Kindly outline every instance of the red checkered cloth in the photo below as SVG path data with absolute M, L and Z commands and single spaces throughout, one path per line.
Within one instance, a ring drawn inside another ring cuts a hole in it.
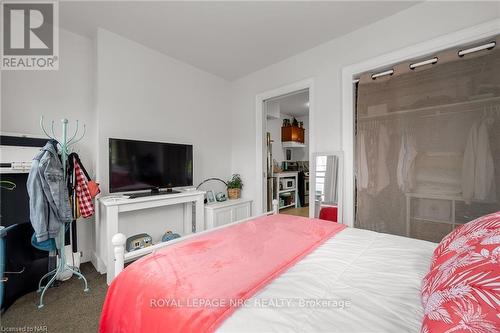
M 75 188 L 76 194 L 78 200 L 80 213 L 82 217 L 86 218 L 90 217 L 94 214 L 95 210 L 91 195 L 87 185 L 87 181 L 85 175 L 84 175 L 78 162 L 75 158 L 74 161 L 74 169 L 76 180 Z

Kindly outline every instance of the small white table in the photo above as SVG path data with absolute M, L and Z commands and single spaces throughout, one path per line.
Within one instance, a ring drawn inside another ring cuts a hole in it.
M 192 234 L 193 229 L 192 208 L 192 204 L 195 203 L 195 218 L 194 227 L 196 233 L 205 229 L 204 222 L 204 191 L 188 190 L 179 193 L 155 195 L 131 199 L 123 197 L 110 196 L 99 198 L 100 208 L 100 216 L 99 237 L 104 237 L 105 243 L 105 248 L 98 248 L 98 255 L 103 263 L 106 265 L 107 281 L 109 285 L 115 275 L 114 270 L 114 254 L 112 241 L 112 237 L 119 232 L 119 219 L 120 213 L 160 207 L 180 204 L 184 204 L 184 235 Z M 136 259 L 141 256 L 155 251 L 155 245 L 127 254 L 126 258 L 129 261 Z M 99 240 L 97 244 L 103 244 Z
M 251 212 L 251 208 L 252 200 L 248 199 L 235 199 L 233 200 L 228 200 L 221 202 L 213 203 L 205 205 L 205 225 L 206 229 L 209 229 L 238 221 L 248 218 L 252 215 Z

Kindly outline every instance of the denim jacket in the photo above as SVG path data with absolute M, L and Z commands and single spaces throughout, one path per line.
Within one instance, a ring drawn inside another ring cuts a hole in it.
M 63 224 L 72 220 L 72 213 L 70 204 L 68 190 L 64 178 L 63 167 L 56 148 L 57 141 L 51 139 L 34 158 L 27 182 L 27 188 L 30 199 L 30 218 L 38 242 L 44 241 L 50 238 L 56 238 Z

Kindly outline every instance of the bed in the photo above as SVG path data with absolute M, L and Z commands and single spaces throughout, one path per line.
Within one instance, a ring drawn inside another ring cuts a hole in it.
M 437 323 L 435 313 L 443 314 L 441 301 L 436 309 L 422 306 L 422 281 L 431 282 L 429 268 L 434 265 L 437 244 L 408 238 L 351 228 L 325 221 L 280 215 L 275 215 L 256 219 L 197 236 L 142 259 L 126 268 L 111 285 L 104 305 L 99 332 L 214 332 L 418 332 L 427 330 L 426 322 Z M 157 307 L 162 295 L 171 300 L 180 295 L 202 295 L 229 297 L 236 295 L 246 302 L 228 308 L 223 304 L 196 305 L 188 310 L 186 304 L 169 304 Z M 257 238 L 249 243 L 237 237 L 260 230 L 259 224 L 275 245 Z M 219 268 L 219 264 L 228 258 L 226 253 L 211 249 L 228 247 L 237 251 L 238 262 Z M 493 266 L 485 280 L 494 284 L 498 295 L 498 268 Z M 492 311 L 487 311 L 493 329 L 476 332 L 496 332 L 498 326 Z M 206 240 L 209 247 L 189 247 L 190 242 L 203 244 Z M 495 226 L 487 231 L 497 232 L 500 216 L 497 212 Z M 287 257 L 291 260 L 273 263 L 272 257 Z M 458 232 L 453 232 L 445 241 L 452 244 Z M 235 272 L 220 273 L 224 268 L 237 267 Z M 291 232 L 283 231 L 285 223 L 290 226 Z M 433 274 L 440 273 L 441 266 L 437 265 Z M 193 251 L 197 252 L 195 259 L 188 259 Z M 215 256 L 208 255 L 204 261 L 205 252 L 214 252 Z M 283 233 L 283 237 L 294 241 L 279 241 Z M 450 255 L 446 251 L 441 248 L 442 255 Z M 280 253 L 273 256 L 273 248 Z M 192 260 L 200 262 L 191 266 Z M 262 270 L 257 264 L 262 260 Z M 431 332 L 445 332 L 438 329 Z M 150 301 L 156 297 L 154 305 Z
M 348 302 L 348 304 L 314 305 L 307 307 L 283 307 L 244 308 L 234 312 L 219 328 L 216 332 L 354 332 L 418 332 L 422 324 L 423 312 L 420 297 L 421 280 L 428 270 L 431 256 L 437 244 L 354 228 L 347 228 L 333 237 L 257 293 L 253 298 L 274 299 L 284 298 L 327 299 Z

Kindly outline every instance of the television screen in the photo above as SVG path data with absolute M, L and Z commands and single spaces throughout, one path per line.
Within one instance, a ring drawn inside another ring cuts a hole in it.
M 170 187 L 189 186 L 193 186 L 193 158 L 192 145 L 152 142 L 118 139 L 109 138 L 109 174 L 110 192 L 118 192 Z

